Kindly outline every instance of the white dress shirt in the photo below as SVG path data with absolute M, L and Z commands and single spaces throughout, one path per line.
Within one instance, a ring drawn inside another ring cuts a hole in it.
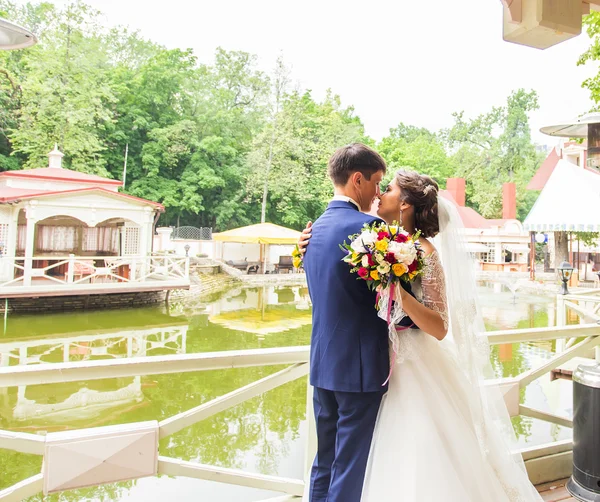
M 356 206 L 356 208 L 360 211 L 362 210 L 361 209 L 358 203 L 350 197 L 342 195 L 334 195 L 334 196 L 331 201 L 339 201 L 348 202 Z

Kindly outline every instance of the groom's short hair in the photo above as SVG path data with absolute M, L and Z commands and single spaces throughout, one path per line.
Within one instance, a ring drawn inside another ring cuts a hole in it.
M 339 148 L 331 157 L 328 164 L 328 173 L 334 184 L 338 186 L 345 186 L 352 173 L 357 172 L 361 172 L 368 180 L 376 172 L 381 171 L 385 174 L 387 167 L 385 162 L 381 155 L 371 148 L 361 143 L 353 143 L 346 146 Z

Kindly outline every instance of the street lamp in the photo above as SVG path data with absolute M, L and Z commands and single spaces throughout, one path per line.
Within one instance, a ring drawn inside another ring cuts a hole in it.
M 567 283 L 571 277 L 573 270 L 573 268 L 569 262 L 564 261 L 559 265 L 558 270 L 559 270 L 562 282 L 562 286 L 560 294 L 565 295 L 570 294 L 567 287 Z
M 190 245 L 188 244 L 187 243 L 184 247 L 186 255 L 187 258 L 189 255 Z
M 20 49 L 29 47 L 37 43 L 37 39 L 33 33 L 19 26 L 4 19 L 0 19 L 0 50 Z

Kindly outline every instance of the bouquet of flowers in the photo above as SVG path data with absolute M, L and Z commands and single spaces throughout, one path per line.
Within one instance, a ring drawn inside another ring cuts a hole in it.
M 369 288 L 377 291 L 376 307 L 381 318 L 387 321 L 389 337 L 393 348 L 393 361 L 395 361 L 400 349 L 400 341 L 397 332 L 411 326 L 397 327 L 405 316 L 397 289 L 402 287 L 401 282 L 410 283 L 423 272 L 424 262 L 424 253 L 418 242 L 420 231 L 410 236 L 400 225 L 388 225 L 382 222 L 369 225 L 365 225 L 361 233 L 349 236 L 350 244 L 345 243 L 340 246 L 347 254 L 343 259 L 351 268 L 351 272 L 357 274 L 359 280 L 364 280 Z M 393 368 L 393 363 L 390 367 L 390 373 L 383 385 L 387 384 L 391 376 Z
M 365 225 L 361 233 L 349 236 L 350 244 L 345 243 L 340 246 L 347 253 L 343 260 L 350 265 L 352 273 L 356 273 L 359 280 L 364 280 L 370 288 L 376 290 L 382 295 L 387 291 L 401 286 L 399 281 L 410 282 L 423 271 L 423 251 L 418 242 L 419 232 L 411 236 L 401 227 L 397 225 L 388 225 L 382 222 L 369 225 Z
M 294 268 L 299 269 L 303 268 L 303 257 L 302 253 L 301 253 L 298 245 L 297 244 L 292 252 L 292 263 Z

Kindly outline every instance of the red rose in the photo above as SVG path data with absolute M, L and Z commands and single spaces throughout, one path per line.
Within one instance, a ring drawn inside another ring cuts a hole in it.
M 403 243 L 407 241 L 408 240 L 407 236 L 401 233 L 399 233 L 395 236 L 394 240 L 399 243 Z
M 369 267 L 370 266 L 374 266 L 375 264 L 375 262 L 372 256 L 372 254 L 367 254 L 368 260 Z
M 379 232 L 378 233 L 378 240 L 382 240 L 389 237 L 389 233 L 386 231 L 381 231 Z
M 360 268 L 359 268 L 358 272 L 357 272 L 360 277 L 364 279 L 368 277 L 369 276 L 369 272 L 367 268 L 363 267 L 362 267 Z
M 397 260 L 396 259 L 394 253 L 387 253 L 385 256 L 386 261 L 391 264 L 395 264 Z
M 416 271 L 418 264 L 417 260 L 414 260 L 408 267 L 409 274 L 415 271 Z

